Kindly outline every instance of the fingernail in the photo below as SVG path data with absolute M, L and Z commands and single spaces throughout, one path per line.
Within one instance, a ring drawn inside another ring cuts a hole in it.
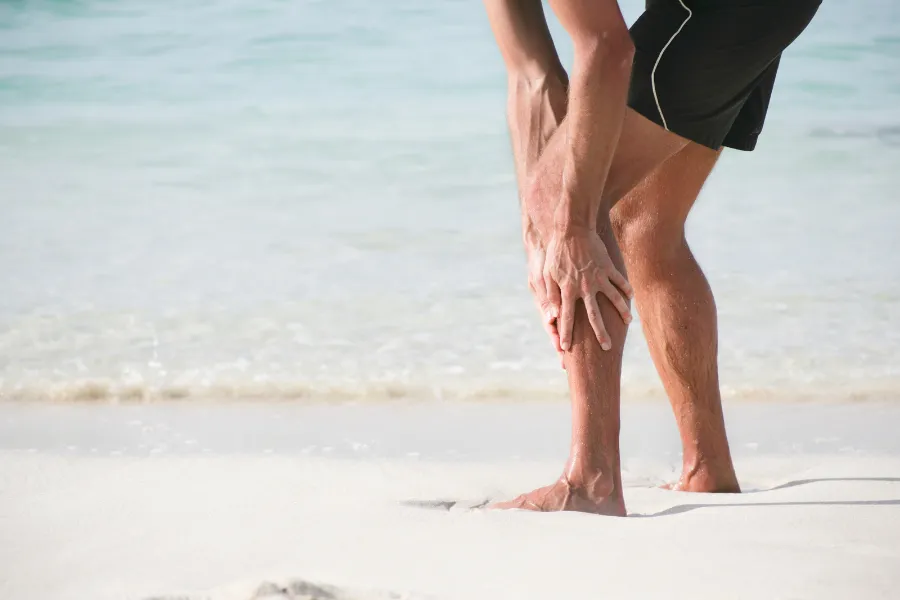
M 611 346 L 609 342 L 605 342 L 605 341 L 601 344 L 601 348 L 605 351 L 609 351 L 611 348 Z

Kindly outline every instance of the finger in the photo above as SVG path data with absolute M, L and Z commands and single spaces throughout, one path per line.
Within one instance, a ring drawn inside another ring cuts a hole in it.
M 550 337 L 553 346 L 560 360 L 562 368 L 565 369 L 563 358 L 564 354 L 560 346 L 560 342 L 559 337 L 554 326 L 550 324 L 545 324 L 545 329 Z
M 545 326 L 551 320 L 548 315 L 549 313 L 549 303 L 546 294 L 546 289 L 542 278 L 538 282 L 531 281 L 529 283 L 529 287 L 534 297 L 538 309 L 542 318 L 542 322 Z
M 552 343 L 554 342 L 555 327 L 549 322 L 545 322 L 543 325 L 546 332 L 550 338 Z M 556 344 L 554 343 L 554 348 L 556 348 Z
M 614 270 L 609 276 L 609 278 L 615 286 L 619 288 L 625 295 L 629 299 L 633 299 L 634 295 L 634 289 L 628 281 L 618 270 Z
M 546 326 L 555 320 L 555 308 L 549 300 L 546 294 L 546 289 L 542 287 L 540 291 L 535 292 L 536 298 L 538 299 L 539 307 L 544 325 Z
M 557 326 L 556 325 L 556 321 L 555 319 L 550 322 L 546 324 L 546 329 L 551 338 L 555 349 L 559 353 L 563 352 L 560 343 L 560 338 Z
M 550 320 L 555 319 L 559 320 L 562 302 L 560 289 L 556 282 L 549 273 L 545 273 L 544 279 L 545 285 L 546 298 L 549 305 L 550 316 Z
M 547 325 L 547 329 L 559 358 L 562 369 L 565 370 L 564 352 L 563 351 L 560 344 L 560 339 L 556 319 L 552 319 Z
M 556 352 L 559 356 L 559 364 L 563 369 L 564 372 L 566 369 L 566 353 L 562 351 L 562 346 L 559 345 L 559 330 L 556 326 L 556 321 L 555 318 L 551 324 L 550 324 L 553 328 L 553 343 L 556 347 Z
M 534 297 L 542 319 L 542 323 L 546 330 L 548 324 L 554 320 L 554 310 L 549 301 L 547 296 L 545 283 L 543 278 L 543 274 L 540 274 L 536 277 L 529 277 L 529 287 Z
M 577 299 L 568 293 L 562 297 L 560 311 L 560 316 L 556 323 L 559 331 L 561 348 L 565 351 L 570 350 L 572 343 L 572 337 L 574 321 L 574 306 Z
M 556 320 L 552 319 L 544 324 L 545 329 L 550 337 L 555 350 L 557 353 L 560 360 L 560 364 L 563 370 L 565 370 L 564 355 L 560 345 L 560 340 L 558 330 L 556 324 Z
M 585 305 L 589 321 L 603 350 L 607 351 L 611 349 L 611 340 L 603 322 L 596 296 L 592 295 L 584 298 Z
M 600 292 L 609 299 L 609 300 L 617 310 L 625 323 L 627 324 L 632 321 L 632 317 L 629 305 L 624 297 L 622 291 L 607 281 L 600 284 Z

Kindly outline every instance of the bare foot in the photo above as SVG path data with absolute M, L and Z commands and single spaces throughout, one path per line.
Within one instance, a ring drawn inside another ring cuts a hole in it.
M 664 489 L 675 491 L 702 493 L 740 493 L 740 487 L 732 467 L 714 470 L 704 465 L 697 467 L 685 467 L 681 476 L 678 481 L 660 486 Z
M 589 492 L 587 488 L 573 485 L 564 475 L 560 480 L 551 485 L 534 490 L 509 501 L 493 503 L 487 508 L 496 509 L 521 509 L 541 512 L 574 511 L 610 516 L 626 516 L 624 501 L 620 494 L 599 494 Z

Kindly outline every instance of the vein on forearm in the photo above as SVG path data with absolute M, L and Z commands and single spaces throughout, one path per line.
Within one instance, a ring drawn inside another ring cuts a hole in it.
M 562 197 L 555 216 L 555 226 L 563 232 L 572 226 L 594 228 L 609 167 L 617 145 L 625 112 L 625 105 L 633 48 L 628 31 L 615 0 L 550 0 L 560 21 L 572 37 L 575 51 L 569 92 L 567 134 L 563 172 Z
M 559 126 L 565 114 L 567 78 L 551 36 L 540 0 L 485 0 L 489 20 L 508 73 L 507 117 L 510 130 L 514 162 L 522 212 L 523 229 L 529 228 L 530 220 L 525 204 L 529 176 L 552 134 Z

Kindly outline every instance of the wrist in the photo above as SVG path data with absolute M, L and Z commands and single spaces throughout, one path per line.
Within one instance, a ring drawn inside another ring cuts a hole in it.
M 522 198 L 522 202 L 523 234 L 527 234 L 526 242 L 535 240 L 545 245 L 553 234 L 553 209 L 544 202 L 542 202 L 540 196 L 535 194 L 525 194 Z
M 523 220 L 523 229 L 522 233 L 523 237 L 523 242 L 526 248 L 535 248 L 539 247 L 543 249 L 544 245 L 543 237 L 534 222 L 529 219 Z
M 591 215 L 590 207 L 583 207 L 568 194 L 564 194 L 554 213 L 553 218 L 553 228 L 554 234 L 567 236 L 578 233 L 587 232 L 596 232 L 596 215 Z

